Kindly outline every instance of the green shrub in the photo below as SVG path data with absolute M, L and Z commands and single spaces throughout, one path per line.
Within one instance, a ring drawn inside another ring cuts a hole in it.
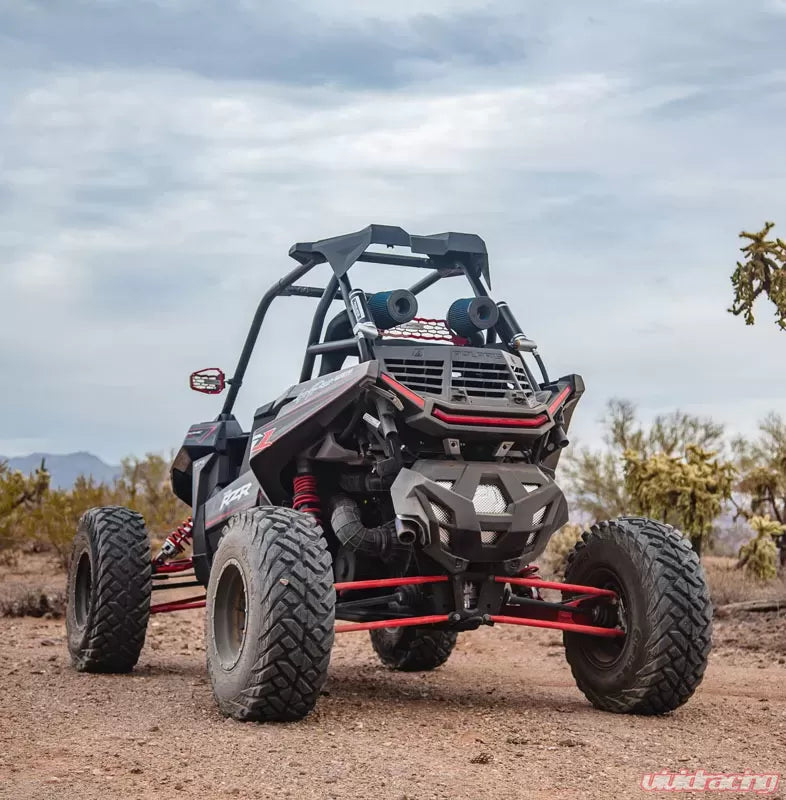
M 81 515 L 91 507 L 110 505 L 126 506 L 142 513 L 153 539 L 162 538 L 189 514 L 187 507 L 173 495 L 169 483 L 168 462 L 158 454 L 148 454 L 144 459 L 132 458 L 123 460 L 121 476 L 112 484 L 96 483 L 92 478 L 79 476 L 71 489 L 50 489 L 48 475 L 43 466 L 30 477 L 9 470 L 0 462 L 0 552 L 6 552 L 11 560 L 16 549 L 29 548 L 53 550 L 63 567 L 67 564 L 74 535 Z
M 740 548 L 738 566 L 744 570 L 747 574 L 762 581 L 772 580 L 776 577 L 778 552 L 773 536 L 783 533 L 784 526 L 768 517 L 755 516 L 750 520 L 750 524 L 756 535 L 746 544 Z
M 42 464 L 33 474 L 26 476 L 19 471 L 9 469 L 6 462 L 0 461 L 0 551 L 5 553 L 4 560 L 12 561 L 16 550 L 24 543 L 26 534 L 21 525 L 31 511 L 47 493 L 49 485 L 49 476 Z

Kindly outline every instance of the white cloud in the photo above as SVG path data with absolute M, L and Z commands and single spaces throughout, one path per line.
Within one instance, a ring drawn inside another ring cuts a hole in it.
M 609 396 L 632 396 L 648 415 L 673 408 L 706 409 L 743 428 L 786 393 L 778 369 L 786 342 L 763 313 L 755 330 L 726 314 L 738 228 L 783 218 L 786 170 L 780 157 L 783 76 L 761 43 L 752 68 L 750 32 L 740 34 L 739 47 L 721 45 L 735 30 L 713 17 L 700 37 L 683 22 L 707 14 L 707 3 L 668 4 L 597 20 L 552 10 L 533 12 L 524 30 L 519 4 L 465 3 L 460 11 L 484 11 L 503 30 L 506 20 L 534 42 L 531 51 L 483 64 L 426 58 L 422 78 L 401 86 L 369 78 L 368 85 L 232 78 L 140 59 L 143 63 L 36 63 L 0 89 L 7 103 L 0 127 L 3 179 L 0 185 L 0 276 L 0 368 L 16 389 L 1 396 L 0 439 L 14 441 L 46 435 L 50 450 L 90 449 L 110 458 L 175 444 L 188 421 L 215 414 L 216 403 L 185 391 L 185 376 L 194 368 L 219 363 L 231 370 L 259 295 L 291 265 L 285 253 L 293 241 L 342 233 L 375 222 L 400 224 L 415 232 L 455 229 L 480 232 L 489 243 L 495 292 L 512 302 L 528 333 L 539 341 L 553 373 L 582 372 L 589 387 L 575 430 L 591 440 L 598 411 Z M 274 305 L 240 405 L 244 415 L 295 379 L 311 302 L 288 298 Z M 415 3 L 364 5 L 367 18 L 410 19 L 418 15 Z M 345 20 L 342 8 L 321 4 L 323 17 Z M 429 10 L 435 19 L 455 6 L 446 2 Z M 720 76 L 717 80 L 704 67 L 713 58 Z

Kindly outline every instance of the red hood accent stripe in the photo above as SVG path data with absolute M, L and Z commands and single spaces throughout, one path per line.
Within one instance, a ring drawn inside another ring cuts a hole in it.
M 449 424 L 468 425 L 483 425 L 503 427 L 535 428 L 548 423 L 549 419 L 544 413 L 534 417 L 495 417 L 461 414 L 454 414 L 435 408 L 432 412 L 434 417 Z M 424 408 L 426 402 L 422 397 L 387 374 L 381 373 L 380 379 L 399 394 L 420 408 Z M 560 406 L 570 395 L 573 387 L 568 386 L 552 401 L 547 409 L 552 416 Z
M 380 374 L 381 380 L 411 402 L 421 408 L 425 407 L 425 403 L 424 399 L 414 392 L 385 373 Z
M 539 427 L 549 421 L 548 417 L 543 414 L 531 418 L 523 417 L 492 417 L 458 414 L 451 414 L 436 408 L 432 411 L 434 417 L 450 424 L 481 425 L 529 428 Z
M 553 415 L 559 407 L 563 402 L 570 395 L 572 391 L 572 387 L 568 386 L 560 392 L 560 393 L 548 407 L 549 413 Z

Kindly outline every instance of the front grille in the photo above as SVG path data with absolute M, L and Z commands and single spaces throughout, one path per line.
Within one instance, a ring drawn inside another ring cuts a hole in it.
M 440 504 L 431 501 L 431 508 L 438 522 L 448 524 L 452 523 L 452 516 L 449 510 Z
M 419 392 L 438 394 L 442 393 L 444 362 L 439 360 L 404 359 L 392 358 L 386 358 L 385 363 L 388 373 L 397 381 L 414 391 Z
M 377 352 L 384 365 L 383 370 L 397 381 L 417 393 L 441 397 L 454 402 L 464 402 L 482 405 L 508 405 L 512 401 L 518 404 L 524 400 L 529 407 L 534 404 L 536 387 L 532 387 L 518 356 L 500 350 L 438 345 L 412 346 L 383 344 L 377 346 Z
M 482 514 L 505 514 L 507 509 L 508 503 L 499 487 L 493 484 L 484 484 L 480 483 L 476 489 L 473 498 L 473 505 L 477 513 Z
M 482 363 L 454 359 L 452 363 L 451 387 L 454 392 L 464 392 L 468 397 L 489 398 L 504 398 L 508 392 L 520 388 L 508 364 L 503 362 L 489 363 Z
M 522 388 L 529 388 L 530 384 L 527 374 L 522 365 L 514 363 L 512 365 L 512 369 L 515 377 Z

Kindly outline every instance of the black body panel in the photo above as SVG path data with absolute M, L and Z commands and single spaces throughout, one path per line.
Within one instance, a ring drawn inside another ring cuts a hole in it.
M 193 498 L 192 464 L 196 460 L 213 453 L 223 456 L 220 460 L 220 473 L 215 476 L 216 482 L 225 485 L 236 477 L 249 434 L 243 432 L 237 420 L 230 416 L 229 418 L 194 424 L 189 428 L 183 443 L 173 462 L 171 472 L 173 491 L 178 498 L 190 504 Z
M 370 361 L 297 385 L 275 403 L 276 415 L 266 419 L 252 432 L 248 460 L 249 465 L 267 494 L 274 503 L 281 503 L 290 491 L 281 485 L 280 476 L 282 468 L 292 461 L 294 455 L 324 439 L 326 427 L 343 411 L 355 402 L 363 390 L 375 384 L 379 370 L 378 362 Z
M 397 516 L 417 522 L 424 535 L 423 550 L 449 572 L 462 572 L 482 563 L 503 563 L 509 575 L 516 574 L 522 566 L 537 557 L 545 547 L 550 535 L 568 521 L 567 503 L 561 490 L 553 480 L 534 464 L 498 464 L 491 462 L 456 462 L 423 460 L 400 472 L 391 489 L 391 495 Z M 497 502 L 498 506 L 490 514 L 487 507 Z

